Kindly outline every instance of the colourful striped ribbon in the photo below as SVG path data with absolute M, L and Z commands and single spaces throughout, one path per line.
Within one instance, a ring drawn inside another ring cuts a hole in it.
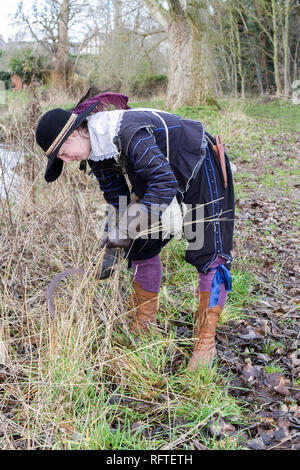
M 231 291 L 232 289 L 232 279 L 230 271 L 222 264 L 221 264 L 216 268 L 211 268 L 209 271 L 217 270 L 212 282 L 210 297 L 209 308 L 217 306 L 218 304 L 220 290 L 220 286 L 223 282 L 224 283 L 226 291 Z

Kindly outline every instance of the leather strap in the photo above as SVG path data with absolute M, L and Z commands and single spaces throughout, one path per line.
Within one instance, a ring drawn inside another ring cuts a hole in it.
M 222 138 L 219 134 L 215 136 L 216 144 L 215 146 L 212 141 L 206 136 L 213 148 L 213 149 L 217 156 L 219 160 L 221 167 L 223 176 L 224 184 L 224 188 L 226 189 L 228 184 L 227 181 L 227 176 L 226 165 L 224 148 L 222 140 Z
M 219 159 L 223 175 L 224 181 L 224 187 L 226 190 L 227 186 L 227 175 L 225 157 L 224 147 L 223 145 L 222 138 L 220 135 L 216 135 L 215 137 L 216 143 L 215 147 L 214 145 L 214 150 L 216 153 Z

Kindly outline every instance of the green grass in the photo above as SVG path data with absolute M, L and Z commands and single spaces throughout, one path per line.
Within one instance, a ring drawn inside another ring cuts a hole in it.
M 235 184 L 234 188 L 235 190 L 235 200 L 240 199 L 245 199 L 247 198 L 249 193 L 247 191 L 244 183 L 239 183 L 238 180 Z M 248 186 L 251 187 L 249 184 L 248 182 Z
M 246 162 L 250 163 L 251 162 L 253 158 L 251 154 L 247 149 L 245 149 L 237 147 L 231 150 L 230 154 L 232 161 L 241 163 Z
M 189 119 L 193 119 L 198 120 L 203 122 L 209 131 L 209 132 L 214 133 L 218 128 L 219 123 L 222 117 L 219 111 L 219 108 L 215 105 L 203 105 L 201 106 L 186 106 L 175 110 L 174 113 L 179 115 L 184 118 Z M 166 108 L 165 101 L 161 100 L 157 100 L 155 101 L 149 101 L 129 102 L 130 106 L 134 108 L 137 107 L 144 107 L 149 108 L 164 109 L 168 112 L 170 110 Z
M 284 348 L 284 346 L 281 342 L 272 340 L 267 341 L 264 345 L 264 351 L 265 353 L 270 355 L 273 354 L 276 349 L 281 348 L 279 349 Z
M 140 107 L 145 108 L 164 109 L 165 105 L 165 101 L 163 100 L 155 100 L 151 101 L 145 101 L 131 102 L 127 103 L 133 108 L 134 108 Z
M 162 253 L 163 263 L 166 265 L 161 298 L 160 302 L 164 310 L 172 312 L 172 316 L 176 316 L 176 310 L 180 312 L 184 311 L 189 313 L 188 320 L 194 322 L 193 314 L 197 308 L 197 299 L 195 295 L 198 284 L 198 276 L 197 272 L 193 266 L 186 263 L 184 259 L 187 242 L 183 240 L 172 240 L 164 249 Z M 233 268 L 231 272 L 232 274 L 232 291 L 228 295 L 226 306 L 220 318 L 220 324 L 241 318 L 245 315 L 244 311 L 254 300 L 252 293 L 253 287 L 257 282 L 256 276 L 246 269 L 237 269 Z
M 198 120 L 203 121 L 205 120 L 218 119 L 219 115 L 219 110 L 217 106 L 213 105 L 204 105 L 200 106 L 188 106 L 180 108 L 174 111 L 177 115 L 178 114 L 184 118 Z
M 157 449 L 167 445 L 172 449 L 194 450 L 193 438 L 209 449 L 239 449 L 243 447 L 237 436 L 220 438 L 209 430 L 212 418 L 247 427 L 250 420 L 245 403 L 231 395 L 229 385 L 232 376 L 221 368 L 217 358 L 211 366 L 197 372 L 187 372 L 186 365 L 194 346 L 195 336 L 177 336 L 178 319 L 192 332 L 196 320 L 198 273 L 194 267 L 185 262 L 186 241 L 173 240 L 162 250 L 163 278 L 160 300 L 159 323 L 163 331 L 149 339 L 134 340 L 128 331 L 132 315 L 129 299 L 131 276 L 125 269 L 109 281 L 97 282 L 91 278 L 82 288 L 74 278 L 64 282 L 56 294 L 59 310 L 55 320 L 48 320 L 45 303 L 45 288 L 49 277 L 64 269 L 65 265 L 86 265 L 91 251 L 98 257 L 99 248 L 95 242 L 92 222 L 100 201 L 93 182 L 80 190 L 82 210 L 84 225 L 89 227 L 85 234 L 76 232 L 72 218 L 74 189 L 66 178 L 64 186 L 56 186 L 56 192 L 41 183 L 36 202 L 37 210 L 31 220 L 29 211 L 21 217 L 19 230 L 25 239 L 13 239 L 6 276 L 19 286 L 19 260 L 27 267 L 23 281 L 27 302 L 14 297 L 15 291 L 7 287 L 5 303 L 0 305 L 7 318 L 7 331 L 11 362 L 18 372 L 12 384 L 4 384 L 3 400 L 17 402 L 18 413 L 11 419 L 18 425 L 29 448 L 74 449 Z M 221 133 L 230 149 L 229 153 L 239 166 L 235 180 L 236 198 L 254 197 L 256 188 L 283 190 L 289 174 L 298 175 L 296 158 L 285 159 L 292 171 L 276 167 L 270 174 L 271 161 L 264 156 L 279 155 L 286 137 L 277 134 L 281 130 L 293 130 L 299 121 L 292 104 L 282 105 L 274 102 L 263 105 L 256 100 L 244 102 L 220 100 L 221 110 L 214 106 L 185 107 L 176 111 L 183 117 L 202 120 L 209 133 Z M 232 270 L 233 286 L 220 319 L 219 332 L 224 324 L 246 317 L 251 307 L 256 301 L 258 280 L 250 269 L 264 261 L 240 255 L 234 261 Z M 280 342 L 266 341 L 263 352 L 270 355 L 283 346 Z M 242 224 L 244 231 L 237 232 L 238 241 L 253 231 L 253 221 L 249 220 Z M 146 101 L 130 104 L 161 109 L 164 101 Z M 252 172 L 248 168 L 258 157 L 266 172 Z M 265 369 L 268 373 L 285 371 L 273 360 Z M 281 322 L 288 328 L 295 328 L 296 318 L 281 318 Z M 47 217 L 52 221 L 55 230 L 42 226 Z M 271 223 L 263 229 L 267 235 L 277 228 Z M 266 138 L 270 132 L 275 132 L 278 139 L 275 143 Z M 1 437 L 1 444 L 10 446 L 13 439 Z M 263 243 L 261 253 L 270 253 Z M 253 348 L 247 355 L 258 354 Z M 35 347 L 30 340 L 37 336 Z M 23 258 L 17 258 L 15 253 L 22 253 Z M 23 96 L 14 95 L 15 102 Z M 75 103 L 67 102 L 66 109 Z
M 232 278 L 232 292 L 229 292 L 228 297 L 225 308 L 222 312 L 220 320 L 220 324 L 225 323 L 232 320 L 238 320 L 246 316 L 245 310 L 249 307 L 250 304 L 255 302 L 255 297 L 252 292 L 254 287 L 257 283 L 257 279 L 255 275 L 246 269 L 238 269 L 234 268 L 231 270 Z
M 242 182 L 243 184 L 248 183 L 249 177 L 253 176 L 247 172 L 238 172 L 235 176 L 235 182 Z
M 77 400 L 77 417 L 75 433 L 79 442 L 69 439 L 62 445 L 74 449 L 80 448 L 93 449 L 156 449 L 160 446 L 174 442 L 186 433 L 197 435 L 197 439 L 210 445 L 207 441 L 207 425 L 214 415 L 219 413 L 228 422 L 243 422 L 241 406 L 230 396 L 227 389 L 230 376 L 219 374 L 216 363 L 213 367 L 205 369 L 200 373 L 190 373 L 183 369 L 170 376 L 162 373 L 171 352 L 170 343 L 147 342 L 141 343 L 139 349 L 126 356 L 123 366 L 123 379 L 126 383 L 122 386 L 116 388 L 112 395 L 107 391 L 100 397 L 86 396 L 82 406 L 78 407 Z M 228 448 L 238 448 L 237 443 L 228 443 Z M 218 449 L 218 442 L 214 441 L 213 447 Z M 188 450 L 190 447 L 187 442 L 183 448 Z M 111 404 L 113 397 L 116 403 Z
M 270 374 L 275 373 L 279 373 L 284 374 L 285 371 L 284 368 L 281 367 L 276 364 L 276 362 L 274 362 L 268 365 L 265 365 L 265 368 L 266 372 Z
M 279 130 L 286 131 L 300 131 L 300 105 L 294 105 L 291 101 L 277 100 L 277 99 L 267 103 L 262 103 L 255 100 L 251 100 L 251 102 L 245 103 L 244 108 L 246 114 L 256 119 L 273 121 L 279 124 Z M 274 130 L 276 133 L 276 126 Z
M 93 450 L 110 449 L 115 450 L 156 449 L 165 444 L 177 449 L 176 441 L 186 433 L 211 448 L 239 449 L 239 443 L 235 440 L 221 443 L 214 437 L 211 442 L 206 430 L 213 416 L 221 416 L 229 423 L 243 423 L 246 408 L 229 395 L 228 386 L 231 374 L 220 373 L 217 361 L 212 366 L 195 373 L 189 372 L 183 367 L 179 367 L 175 374 L 166 373 L 165 369 L 168 363 L 172 361 L 174 353 L 180 347 L 172 337 L 155 336 L 152 340 L 146 339 L 134 345 L 115 348 L 110 364 L 104 365 L 101 376 L 89 366 L 91 357 L 84 363 L 76 354 L 76 343 L 73 350 L 63 350 L 61 356 L 45 367 L 45 374 L 41 381 L 36 399 L 44 403 L 41 415 L 37 415 L 31 423 L 31 431 L 33 436 L 38 422 L 40 430 L 46 427 L 49 420 L 56 425 L 54 449 L 84 449 Z M 182 448 L 187 450 L 193 448 L 187 439 Z

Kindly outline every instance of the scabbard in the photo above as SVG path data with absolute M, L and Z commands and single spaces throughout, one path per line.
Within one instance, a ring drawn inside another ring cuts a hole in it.
M 224 148 L 222 140 L 222 138 L 219 134 L 215 136 L 216 143 L 217 144 L 213 146 L 213 148 L 215 152 L 218 157 L 221 167 L 224 181 L 224 187 L 226 190 L 227 186 L 227 176 L 226 165 Z

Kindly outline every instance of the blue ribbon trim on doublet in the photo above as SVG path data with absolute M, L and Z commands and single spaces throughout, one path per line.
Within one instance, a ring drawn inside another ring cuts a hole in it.
M 224 283 L 226 291 L 231 291 L 232 289 L 232 279 L 230 271 L 222 264 L 221 264 L 216 268 L 212 268 L 208 271 L 211 271 L 216 270 L 216 273 L 213 279 L 211 289 L 209 307 L 214 307 L 218 305 L 219 296 L 221 283 Z

